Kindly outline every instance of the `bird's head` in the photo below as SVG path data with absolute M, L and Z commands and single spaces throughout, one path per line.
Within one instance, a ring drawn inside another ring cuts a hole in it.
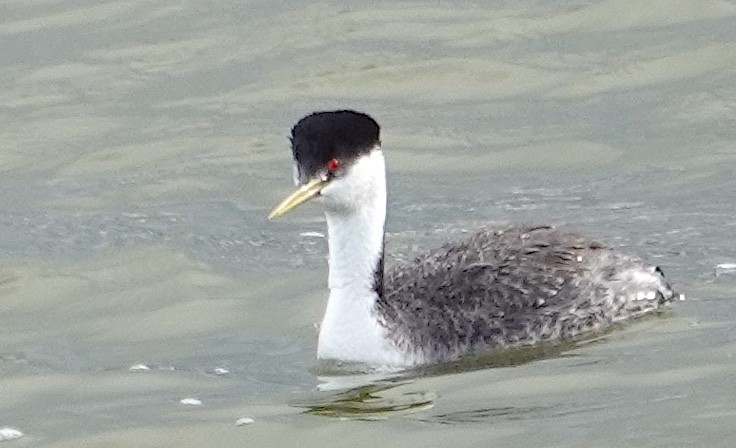
M 376 121 L 366 114 L 348 110 L 313 113 L 300 120 L 292 129 L 291 142 L 294 161 L 294 181 L 298 189 L 278 205 L 269 215 L 270 220 L 283 215 L 311 199 L 317 199 L 324 204 L 329 212 L 340 213 L 350 213 L 369 203 L 378 195 L 385 197 L 385 169 L 383 156 L 380 147 L 380 129 Z

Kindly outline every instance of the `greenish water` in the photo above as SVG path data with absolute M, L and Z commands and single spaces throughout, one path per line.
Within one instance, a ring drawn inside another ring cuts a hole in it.
M 0 428 L 14 427 L 26 434 L 7 446 L 376 446 L 733 446 L 736 435 L 736 273 L 717 266 L 736 262 L 736 42 L 736 2 L 723 0 L 634 1 L 406 2 L 160 2 L 8 1 L 0 7 Z M 268 223 L 265 215 L 292 188 L 287 133 L 296 120 L 313 110 L 350 106 L 371 113 L 380 123 L 389 172 L 388 263 L 396 263 L 476 227 L 514 222 L 548 223 L 585 233 L 659 264 L 686 299 L 658 318 L 648 319 L 587 344 L 537 356 L 501 359 L 491 369 L 466 366 L 397 379 L 376 376 L 326 377 L 315 371 L 316 330 L 326 300 L 325 240 L 310 232 L 326 231 L 318 207 L 305 207 L 279 223 Z M 187 397 L 201 400 L 201 405 L 181 404 Z

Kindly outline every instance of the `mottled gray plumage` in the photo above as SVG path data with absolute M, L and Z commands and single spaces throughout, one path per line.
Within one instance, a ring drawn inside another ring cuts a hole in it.
M 411 263 L 395 266 L 386 272 L 383 291 L 376 308 L 394 343 L 403 350 L 429 362 L 454 360 L 465 354 L 537 344 L 541 342 L 559 342 L 604 330 L 615 322 L 655 310 L 662 304 L 672 300 L 675 295 L 658 268 L 646 266 L 640 259 L 622 254 L 575 234 L 558 232 L 550 227 L 522 227 L 493 232 L 482 230 L 463 241 L 453 243 L 419 256 Z

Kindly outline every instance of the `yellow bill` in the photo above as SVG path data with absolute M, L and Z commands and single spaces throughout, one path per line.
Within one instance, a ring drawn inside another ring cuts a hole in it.
M 284 200 L 269 214 L 268 219 L 271 220 L 282 216 L 320 193 L 321 191 L 327 183 L 321 179 L 317 178 L 302 186 Z

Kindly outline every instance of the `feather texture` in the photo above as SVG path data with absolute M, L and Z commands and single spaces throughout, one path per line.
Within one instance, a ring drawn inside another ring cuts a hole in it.
M 383 292 L 376 303 L 376 310 L 387 331 L 388 337 L 409 356 L 428 362 L 455 360 L 464 354 L 565 340 L 604 330 L 616 322 L 656 310 L 675 295 L 658 268 L 646 266 L 640 259 L 616 252 L 596 242 L 571 233 L 565 233 L 546 227 L 516 227 L 498 231 L 481 230 L 463 241 L 451 244 L 418 256 L 413 262 L 393 267 L 385 275 Z

